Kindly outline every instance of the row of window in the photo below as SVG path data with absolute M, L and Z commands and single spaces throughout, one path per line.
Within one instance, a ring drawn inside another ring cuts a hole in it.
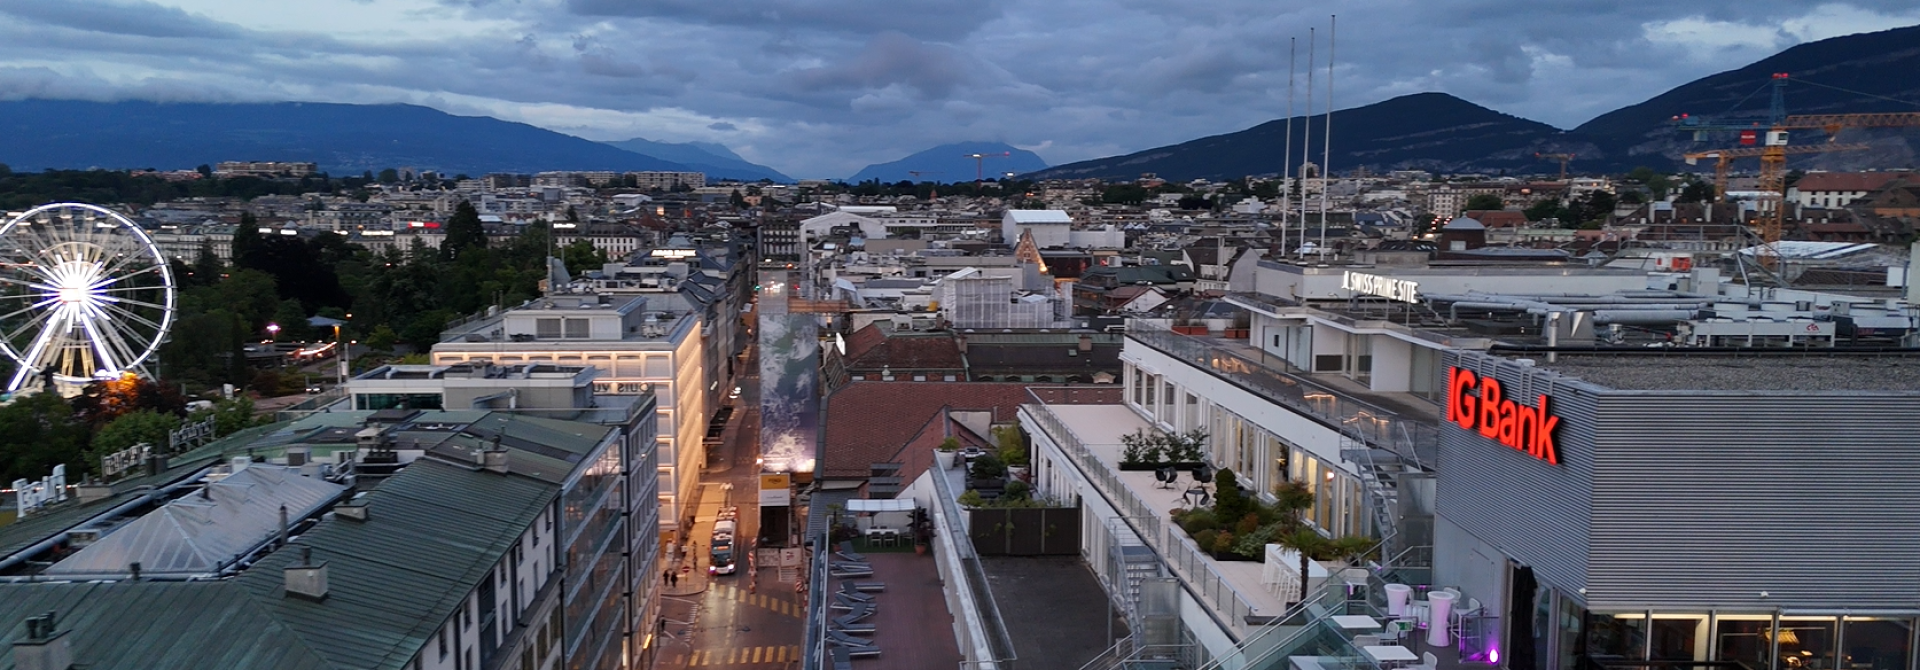
M 1245 487 L 1267 494 L 1286 481 L 1304 482 L 1315 493 L 1313 507 L 1306 511 L 1308 519 L 1323 530 L 1338 536 L 1365 534 L 1368 530 L 1363 484 L 1340 467 L 1228 409 L 1187 390 L 1163 376 L 1149 373 L 1128 362 L 1125 367 L 1128 403 L 1166 429 L 1181 432 L 1198 428 L 1206 431 L 1208 460 L 1214 465 L 1233 470 Z

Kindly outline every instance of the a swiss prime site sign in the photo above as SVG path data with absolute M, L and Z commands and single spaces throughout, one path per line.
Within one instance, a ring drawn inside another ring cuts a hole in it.
M 1353 291 L 1357 293 L 1381 297 L 1397 301 L 1412 303 L 1419 303 L 1418 282 L 1376 275 L 1348 271 L 1343 273 L 1342 289 Z

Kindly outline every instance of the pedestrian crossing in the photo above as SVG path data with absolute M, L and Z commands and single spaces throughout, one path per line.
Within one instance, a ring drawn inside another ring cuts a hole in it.
M 795 645 L 779 646 L 740 647 L 725 649 L 701 650 L 690 652 L 686 658 L 686 667 L 704 666 L 745 665 L 771 663 L 784 663 L 800 660 L 800 647 Z
M 786 616 L 797 618 L 803 618 L 803 607 L 797 603 L 773 597 L 764 593 L 750 593 L 745 589 L 729 584 L 714 584 L 713 589 L 724 598 L 771 610 Z

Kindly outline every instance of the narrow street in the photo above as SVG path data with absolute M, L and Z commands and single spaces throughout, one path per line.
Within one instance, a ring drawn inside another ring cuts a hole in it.
M 693 622 L 691 626 L 669 624 L 669 630 L 677 639 L 669 642 L 661 654 L 659 668 L 767 668 L 798 667 L 805 605 L 789 585 L 777 584 L 777 569 L 768 567 L 750 571 L 748 555 L 757 544 L 760 521 L 758 500 L 759 400 L 757 361 L 748 349 L 746 374 L 740 377 L 741 396 L 731 401 L 736 409 L 705 472 L 691 536 L 698 544 L 677 587 L 668 589 L 667 615 L 670 619 Z M 739 571 L 732 575 L 707 575 L 709 544 L 716 516 L 725 504 L 737 506 Z

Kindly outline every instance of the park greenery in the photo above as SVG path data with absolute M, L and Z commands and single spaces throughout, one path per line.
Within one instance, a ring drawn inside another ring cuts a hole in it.
M 217 435 L 226 435 L 257 424 L 252 401 L 244 396 L 217 401 L 212 407 L 189 411 L 187 399 L 175 387 L 128 375 L 120 379 L 95 382 L 70 400 L 54 393 L 39 393 L 18 397 L 0 407 L 0 481 L 11 482 L 17 479 L 37 479 L 50 473 L 54 465 L 65 464 L 71 481 L 99 471 L 100 457 L 143 442 L 163 447 L 168 444 L 170 432 L 183 424 L 213 418 Z

